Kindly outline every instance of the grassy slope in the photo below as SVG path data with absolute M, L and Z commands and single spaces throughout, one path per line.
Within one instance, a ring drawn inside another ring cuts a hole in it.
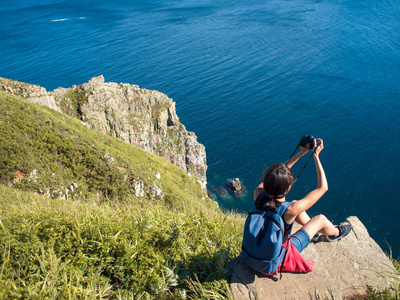
M 209 200 L 195 179 L 189 177 L 180 169 L 165 160 L 108 136 L 87 129 L 77 120 L 0 91 L 0 295 L 0 299 L 91 299 L 105 297 L 128 299 L 165 299 L 221 297 L 229 297 L 229 289 L 223 273 L 229 257 L 239 254 L 243 219 L 239 216 L 223 214 L 213 201 Z M 163 194 L 156 196 L 136 197 L 133 187 L 139 181 L 151 195 L 155 185 L 162 189 Z M 60 196 L 65 197 L 68 188 L 68 199 L 56 199 Z M 53 195 L 54 199 L 37 194 Z
M 97 194 L 112 199 L 122 199 L 132 196 L 135 183 L 142 182 L 150 193 L 155 184 L 162 189 L 166 199 L 173 207 L 190 204 L 191 209 L 194 199 L 197 206 L 203 209 L 212 210 L 217 209 L 215 203 L 205 199 L 205 194 L 199 185 L 182 171 L 165 160 L 111 137 L 86 128 L 78 120 L 56 112 L 45 107 L 36 105 L 17 97 L 0 92 L 0 183 L 9 183 L 16 179 L 16 175 L 23 174 L 23 179 L 13 185 L 21 189 L 65 197 L 65 189 L 69 188 L 68 196 L 77 199 L 85 198 L 93 194 Z M 70 188 L 74 183 L 76 188 Z M 158 172 L 161 178 L 157 178 Z

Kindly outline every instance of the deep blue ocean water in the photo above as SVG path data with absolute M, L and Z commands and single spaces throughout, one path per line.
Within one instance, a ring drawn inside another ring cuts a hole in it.
M 105 1 L 13 0 L 0 6 L 0 76 L 43 86 L 48 90 L 87 82 L 90 78 L 103 74 L 107 81 L 136 84 L 143 88 L 160 90 L 175 100 L 180 121 L 198 136 L 198 140 L 206 146 L 209 170 L 207 174 L 210 190 L 225 186 L 227 179 L 239 177 L 249 191 L 240 197 L 213 193 L 222 208 L 248 211 L 253 207 L 252 191 L 259 182 L 265 167 L 277 161 L 286 161 L 303 135 L 310 134 L 324 139 L 325 147 L 320 157 L 326 172 L 330 188 L 327 194 L 309 211 L 311 215 L 322 213 L 337 224 L 352 215 L 358 216 L 376 241 L 388 252 L 388 242 L 397 258 L 400 254 L 400 192 L 398 172 L 400 168 L 400 2 L 392 0 L 324 0 L 304 1 L 292 0 L 248 1 L 230 0 L 221 2 L 205 0 Z M 299 199 L 316 186 L 315 166 L 312 160 L 287 198 Z M 305 162 L 304 158 L 294 168 L 296 175 Z

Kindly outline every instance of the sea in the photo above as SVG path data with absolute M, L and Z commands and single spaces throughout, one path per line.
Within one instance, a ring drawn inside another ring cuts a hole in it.
M 207 175 L 209 192 L 222 209 L 246 213 L 254 207 L 253 190 L 261 182 L 263 170 L 271 164 L 288 160 L 303 135 L 310 135 L 323 139 L 325 147 L 320 156 L 329 184 L 329 191 L 308 211 L 311 216 L 323 213 L 337 225 L 350 216 L 357 216 L 384 251 L 396 258 L 400 256 L 400 183 L 398 175 L 400 168 L 400 2 L 393 0 L 228 0 L 224 1 L 196 0 L 118 0 L 114 1 L 96 0 L 12 0 L 0 5 L 0 76 L 45 87 L 48 91 L 58 88 L 81 84 L 96 76 L 104 75 L 106 81 L 128 83 L 163 92 L 176 101 L 177 115 L 188 130 L 196 133 L 199 142 L 206 146 L 208 168 Z M 300 199 L 317 186 L 315 167 L 312 158 L 288 196 L 288 200 Z M 238 197 L 227 191 L 227 181 L 239 177 L 247 191 Z M 307 160 L 306 155 L 293 168 L 295 175 L 299 174 Z

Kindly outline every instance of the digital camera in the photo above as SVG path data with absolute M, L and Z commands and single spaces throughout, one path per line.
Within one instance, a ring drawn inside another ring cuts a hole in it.
M 303 147 L 311 149 L 315 148 L 314 147 L 314 140 L 316 140 L 312 135 L 307 135 L 303 137 L 302 138 L 300 141 L 300 146 Z M 317 146 L 321 145 L 320 144 L 320 143 L 317 139 Z

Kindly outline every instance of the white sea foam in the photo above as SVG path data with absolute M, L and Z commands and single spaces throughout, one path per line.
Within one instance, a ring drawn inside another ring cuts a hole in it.
M 50 21 L 52 22 L 61 22 L 71 20 L 67 18 L 61 18 L 59 19 L 54 19 Z M 82 20 L 86 19 L 86 17 L 80 17 L 77 19 Z
M 68 19 L 54 19 L 50 21 L 53 22 L 57 22 L 70 20 Z

